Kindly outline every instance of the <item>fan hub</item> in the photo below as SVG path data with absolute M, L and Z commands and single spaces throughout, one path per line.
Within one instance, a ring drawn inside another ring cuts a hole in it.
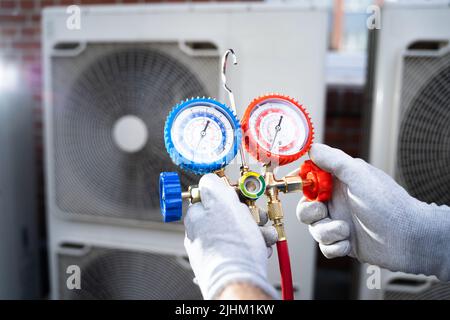
M 115 124 L 113 128 L 113 135 L 114 141 L 119 148 L 123 151 L 129 153 L 134 153 L 142 150 L 147 142 L 148 138 L 148 130 L 146 125 L 144 121 L 138 117 L 133 115 L 127 115 L 118 119 Z

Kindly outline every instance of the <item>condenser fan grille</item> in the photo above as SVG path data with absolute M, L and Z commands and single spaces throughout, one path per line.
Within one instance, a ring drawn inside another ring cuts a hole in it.
M 450 204 L 450 53 L 440 57 L 409 57 L 405 58 L 401 101 L 402 113 L 398 144 L 398 171 L 399 179 L 411 195 L 429 203 L 434 202 L 438 204 Z
M 106 299 L 110 300 L 131 299 L 135 300 L 184 299 L 201 299 L 201 294 L 198 286 L 193 283 L 194 275 L 187 261 L 180 257 L 156 254 L 145 252 L 114 249 L 108 249 L 95 247 L 90 249 L 85 253 L 72 254 L 62 253 L 58 254 L 60 297 L 64 299 L 74 299 L 78 300 L 91 299 Z M 77 265 L 80 269 L 80 283 L 81 289 L 67 288 L 67 270 L 70 265 Z
M 204 83 L 212 80 L 217 72 L 216 58 L 205 58 L 195 61 L 197 68 L 195 72 L 189 67 L 189 61 L 179 59 L 171 53 L 180 51 L 171 45 L 149 46 L 88 45 L 82 54 L 75 57 L 61 57 L 53 59 L 55 101 L 53 106 L 55 158 L 55 182 L 57 203 L 64 212 L 102 216 L 160 221 L 158 191 L 158 179 L 160 171 L 178 171 L 177 167 L 173 165 L 164 147 L 163 130 L 165 119 L 171 108 L 182 99 L 213 94 Z M 197 182 L 197 177 L 183 173 L 182 180 L 184 187 Z

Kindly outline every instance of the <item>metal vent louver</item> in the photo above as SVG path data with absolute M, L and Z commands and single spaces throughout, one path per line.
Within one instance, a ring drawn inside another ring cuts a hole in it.
M 161 171 L 178 171 L 171 161 L 165 150 L 163 138 L 163 125 L 171 107 L 179 101 L 193 96 L 214 95 L 214 85 L 218 83 L 217 59 L 213 57 L 192 58 L 182 54 L 176 45 L 162 44 L 137 44 L 133 45 L 107 44 L 91 44 L 80 54 L 73 57 L 54 57 L 52 61 L 53 77 L 52 89 L 54 93 L 53 114 L 54 127 L 53 132 L 54 142 L 56 202 L 63 212 L 100 216 L 159 221 L 158 176 Z M 140 150 L 132 153 L 122 151 L 114 140 L 113 129 L 118 120 L 127 115 L 135 116 L 145 122 L 149 138 Z M 183 173 L 182 181 L 186 186 L 197 182 L 197 177 Z
M 64 299 L 89 300 L 94 299 L 109 300 L 130 299 L 134 300 L 189 299 L 202 299 L 201 294 L 198 286 L 193 283 L 194 275 L 187 261 L 180 257 L 127 250 L 92 247 L 83 252 L 82 250 L 73 254 L 63 253 L 58 254 L 60 297 Z M 80 268 L 81 274 L 80 280 L 81 289 L 68 289 L 66 283 L 68 275 L 66 271 L 69 265 L 76 265 Z
M 421 200 L 429 203 L 434 202 L 438 204 L 450 204 L 450 57 L 448 51 L 445 55 L 437 56 L 406 56 L 404 61 L 401 103 L 401 124 L 399 134 L 397 172 L 399 180 L 406 188 L 411 195 Z

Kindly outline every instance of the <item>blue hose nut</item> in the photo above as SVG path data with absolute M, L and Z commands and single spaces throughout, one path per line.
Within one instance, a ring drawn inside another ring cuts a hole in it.
M 182 220 L 182 192 L 180 180 L 179 176 L 177 172 L 161 172 L 159 180 L 160 204 L 161 213 L 163 217 L 164 223 Z

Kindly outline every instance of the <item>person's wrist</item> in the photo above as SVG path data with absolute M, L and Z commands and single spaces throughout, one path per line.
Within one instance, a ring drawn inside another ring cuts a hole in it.
M 450 280 L 448 265 L 449 261 L 445 248 L 450 239 L 448 230 L 450 230 L 450 217 L 447 219 L 441 219 L 449 215 L 438 211 L 439 207 L 433 204 L 428 204 L 411 197 L 408 203 L 403 204 L 404 209 L 403 222 L 398 224 L 402 229 L 399 233 L 405 236 L 398 242 L 402 244 L 401 251 L 404 255 L 396 255 L 399 260 L 398 264 L 403 267 L 392 271 L 401 271 L 414 274 L 434 275 L 443 280 Z
M 225 288 L 220 292 L 218 294 L 214 299 L 221 300 L 270 300 L 274 298 L 270 296 L 258 287 L 250 283 L 246 282 L 234 282 L 225 286 Z
M 417 201 L 419 210 L 417 216 L 420 217 L 418 222 L 419 226 L 419 230 L 414 240 L 414 245 L 420 244 L 420 249 L 417 253 L 419 260 L 418 264 L 421 269 L 414 273 L 422 273 L 428 275 L 435 275 L 441 280 L 446 281 L 450 281 L 450 268 L 447 267 L 450 265 L 450 254 L 446 248 L 450 240 L 450 217 L 447 210 L 444 210 L 435 204 L 428 204 L 424 202 Z
M 265 274 L 260 266 L 253 266 L 248 263 L 241 261 L 229 261 L 218 264 L 209 274 L 209 276 L 199 280 L 202 291 L 205 299 L 216 299 L 223 291 L 228 286 L 234 283 L 245 283 L 256 287 L 273 299 L 279 299 L 279 295 L 273 286 L 269 283 Z

